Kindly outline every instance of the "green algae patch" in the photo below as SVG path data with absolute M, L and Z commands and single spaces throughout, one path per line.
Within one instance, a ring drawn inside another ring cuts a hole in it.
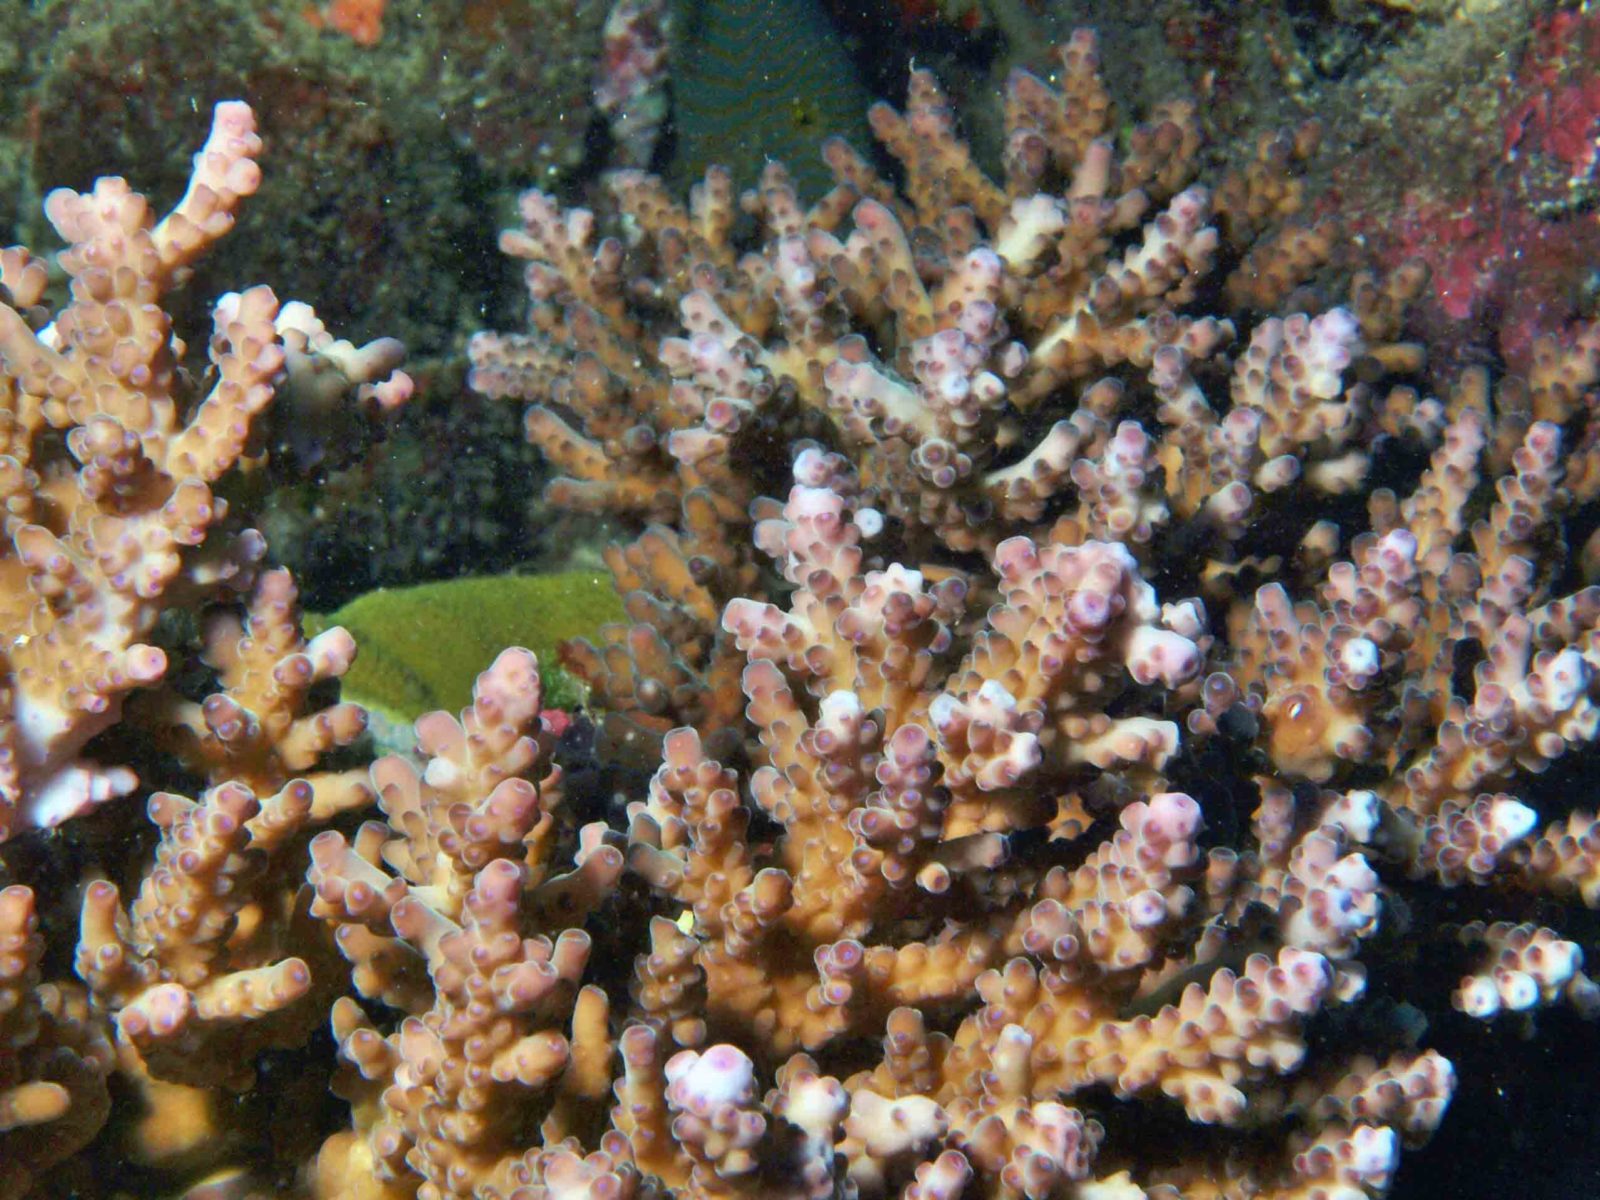
M 484 576 L 373 591 L 328 614 L 305 614 L 308 635 L 339 624 L 353 635 L 359 648 L 355 664 L 342 681 L 342 698 L 362 704 L 387 723 L 406 727 L 423 713 L 437 709 L 454 712 L 470 704 L 473 681 L 506 646 L 522 645 L 538 655 L 547 708 L 570 708 L 584 701 L 584 686 L 557 666 L 557 646 L 569 638 L 594 635 L 602 624 L 623 618 L 622 606 L 606 570 L 539 575 Z

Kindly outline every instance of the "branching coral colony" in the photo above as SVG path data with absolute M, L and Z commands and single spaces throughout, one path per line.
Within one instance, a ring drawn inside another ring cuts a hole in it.
M 260 141 L 246 104 L 220 104 L 186 193 L 161 221 L 121 178 L 101 179 L 87 195 L 59 189 L 47 198 L 45 212 L 68 247 L 60 257 L 70 296 L 53 314 L 43 303 L 49 281 L 45 266 L 17 247 L 0 253 L 0 475 L 5 535 L 0 580 L 5 685 L 0 690 L 0 842 L 59 825 L 140 788 L 133 762 L 105 761 L 93 747 L 162 745 L 204 796 L 158 792 L 147 799 L 161 846 L 143 874 L 111 853 L 98 869 L 131 872 L 126 910 L 111 878 L 85 880 L 75 982 L 41 982 L 40 914 L 53 918 L 77 900 L 71 877 L 35 894 L 24 847 L 22 882 L 0 890 L 0 1196 L 22 1195 L 91 1140 L 109 1116 L 108 1075 L 117 1070 L 156 1105 L 142 1135 L 148 1143 L 209 1137 L 206 1097 L 182 1084 L 247 1087 L 257 1050 L 301 1043 L 325 1018 L 314 997 L 338 994 L 339 974 L 311 967 L 320 946 L 295 898 L 304 868 L 299 830 L 372 802 L 365 771 L 314 771 L 325 752 L 353 741 L 365 726 L 360 709 L 316 700 L 311 689 L 346 670 L 355 647 L 342 629 L 304 640 L 288 573 L 262 570 L 263 540 L 233 517 L 213 488 L 260 456 L 262 418 L 272 404 L 296 407 L 303 422 L 349 390 L 381 408 L 402 402 L 411 388 L 392 340 L 357 348 L 332 338 L 305 304 L 280 304 L 265 286 L 225 296 L 217 304 L 204 377 L 184 370 L 185 347 L 159 303 L 210 245 L 232 229 L 236 206 L 258 186 Z
M 608 715 L 602 748 L 653 770 L 617 829 L 579 775 L 556 768 L 533 655 L 509 648 L 482 674 L 469 709 L 417 722 L 417 755 L 309 775 L 363 720 L 317 691 L 349 663 L 348 635 L 299 636 L 292 586 L 209 490 L 250 448 L 253 418 L 293 383 L 291 339 L 321 364 L 315 396 L 387 371 L 393 353 L 294 333 L 263 288 L 221 302 L 208 382 L 191 381 L 158 300 L 254 187 L 257 140 L 244 106 L 223 105 L 186 199 L 160 224 L 120 180 L 51 198 L 73 296 L 50 322 L 39 265 L 8 251 L 0 332 L 5 408 L 7 682 L 0 796 L 13 847 L 141 786 L 133 768 L 192 778 L 196 797 L 152 794 L 153 862 L 104 862 L 83 888 L 76 954 L 55 941 L 72 883 L 25 873 L 0 899 L 0 1195 L 112 1192 L 81 1151 L 103 1127 L 161 1189 L 197 1197 L 799 1197 L 1358 1198 L 1387 1190 L 1401 1150 L 1438 1126 L 1455 1085 L 1453 1067 L 1365 992 L 1397 905 L 1451 888 L 1480 922 L 1414 925 L 1410 937 L 1463 941 L 1457 1007 L 1479 1018 L 1555 1004 L 1598 1007 L 1578 946 L 1528 917 L 1600 898 L 1594 820 L 1538 786 L 1538 772 L 1592 738 L 1597 592 L 1568 585 L 1561 523 L 1594 497 L 1600 329 L 1545 347 L 1527 381 L 1467 377 L 1441 402 L 1381 382 L 1420 359 L 1397 335 L 1418 274 L 1355 279 L 1347 307 L 1236 324 L 1199 310 L 1271 312 L 1335 244 L 1330 226 L 1296 224 L 1294 168 L 1315 135 L 1285 134 L 1210 192 L 1192 184 L 1200 143 L 1192 108 L 1175 102 L 1118 140 L 1090 35 L 1066 46 L 1055 85 L 1018 74 L 1007 91 L 1003 182 L 978 171 L 932 78 L 915 74 L 906 114 L 877 108 L 872 124 L 905 175 L 897 189 L 840 143 L 826 151 L 840 186 L 806 210 L 776 165 L 743 201 L 713 172 L 682 209 L 647 175 L 613 178 L 625 239 L 599 237 L 601 218 L 530 193 L 506 249 L 529 260 L 532 331 L 474 343 L 478 386 L 535 400 L 528 430 L 564 471 L 555 499 L 639 520 L 641 536 L 610 554 L 630 621 L 569 652 Z M 331 1025 L 338 1059 L 256 1072 L 264 1050 L 299 1047 Z M 307 1103 L 331 1078 L 350 1119 L 330 1135 Z
M 1420 272 L 1354 279 L 1346 307 L 1258 319 L 1246 329 L 1203 310 L 1272 312 L 1333 250 L 1335 229 L 1298 220 L 1294 163 L 1314 148 L 1314 130 L 1282 135 L 1212 192 L 1191 183 L 1200 141 L 1192 107 L 1174 102 L 1119 140 L 1088 33 L 1064 48 L 1054 86 L 1022 73 L 1009 81 L 1002 180 L 977 168 L 932 77 L 915 72 L 905 114 L 879 105 L 871 124 L 904 176 L 897 190 L 841 142 L 824 150 L 839 186 L 806 209 L 777 165 L 745 196 L 713 171 L 681 207 L 648 175 L 613 176 L 619 233 L 534 191 L 502 248 L 529 261 L 530 332 L 474 341 L 476 386 L 533 401 L 527 432 L 563 471 L 554 500 L 638 519 L 644 532 L 609 556 L 631 620 L 569 656 L 593 685 L 617 751 L 663 754 L 647 798 L 630 807 L 626 861 L 662 904 L 634 973 L 610 1135 L 526 1160 L 535 1194 L 1023 1196 L 1353 1197 L 1386 1191 L 1401 1147 L 1427 1138 L 1452 1096 L 1453 1068 L 1364 1000 L 1363 948 L 1386 922 L 1386 891 L 1472 890 L 1457 1008 L 1479 1017 L 1563 1002 L 1590 1016 L 1600 1005 L 1576 944 L 1525 919 L 1541 896 L 1600 902 L 1594 818 L 1536 790 L 1537 774 L 1595 734 L 1596 589 L 1570 590 L 1560 522 L 1593 497 L 1600 328 L 1543 346 L 1528 380 L 1466 376 L 1443 401 L 1382 381 L 1422 361 L 1397 335 Z M 1180 1111 L 1209 1136 L 1140 1136 L 1155 1115 Z M 1404 488 L 1370 485 L 1375 456 Z M 1151 578 L 1202 594 L 1157 597 Z

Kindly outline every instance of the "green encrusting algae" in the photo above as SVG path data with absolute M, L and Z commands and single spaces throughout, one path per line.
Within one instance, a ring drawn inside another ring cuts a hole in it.
M 547 708 L 570 708 L 584 700 L 584 687 L 557 666 L 557 647 L 570 638 L 594 635 L 603 624 L 623 618 L 622 606 L 606 570 L 476 577 L 370 592 L 329 614 L 305 614 L 308 635 L 339 624 L 353 634 L 359 648 L 355 664 L 342 680 L 342 698 L 357 702 L 390 726 L 406 727 L 423 713 L 437 709 L 454 712 L 470 704 L 473 681 L 506 646 L 522 645 L 538 655 Z

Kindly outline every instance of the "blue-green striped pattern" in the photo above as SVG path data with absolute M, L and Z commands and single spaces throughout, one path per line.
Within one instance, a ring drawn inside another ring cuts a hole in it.
M 674 22 L 678 44 L 673 67 L 674 117 L 677 139 L 671 173 L 680 182 L 693 182 L 712 164 L 729 166 L 739 187 L 753 186 L 767 158 L 778 158 L 790 169 L 804 197 L 812 200 L 833 182 L 820 157 L 820 144 L 827 135 L 842 134 L 863 150 L 871 143 L 863 118 L 870 98 L 860 83 L 854 65 L 817 0 L 690 0 L 679 5 Z

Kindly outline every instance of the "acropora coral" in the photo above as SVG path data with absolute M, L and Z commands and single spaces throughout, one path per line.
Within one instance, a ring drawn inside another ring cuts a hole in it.
M 5 252 L 0 352 L 7 426 L 8 680 L 0 788 L 13 883 L 0 907 L 0 1194 L 113 1194 L 90 1160 L 116 1143 L 152 1194 L 390 1198 L 838 1197 L 842 1200 L 1356 1200 L 1388 1193 L 1402 1154 L 1440 1127 L 1458 1080 L 1417 1012 L 1504 1023 L 1556 1005 L 1594 1017 L 1600 996 L 1565 925 L 1600 902 L 1600 833 L 1559 783 L 1599 730 L 1600 589 L 1579 586 L 1567 531 L 1595 500 L 1600 325 L 1542 345 L 1526 378 L 1469 372 L 1441 397 L 1416 390 L 1425 349 L 1402 338 L 1422 268 L 1345 280 L 1341 304 L 1300 307 L 1335 230 L 1303 219 L 1298 171 L 1317 143 L 1311 127 L 1265 138 L 1240 170 L 1206 179 L 1194 104 L 1177 97 L 1137 124 L 1116 114 L 1088 31 L 1063 46 L 1054 80 L 1011 76 L 1000 174 L 980 170 L 934 77 L 914 72 L 905 111 L 875 105 L 869 124 L 900 169 L 894 184 L 843 141 L 825 147 L 834 187 L 807 208 L 778 163 L 744 196 L 716 169 L 682 203 L 648 173 L 614 174 L 602 212 L 529 191 L 501 247 L 528 264 L 529 329 L 474 339 L 475 385 L 530 402 L 526 431 L 559 469 L 552 504 L 606 514 L 638 534 L 606 552 L 622 617 L 558 653 L 592 688 L 604 764 L 645 765 L 648 784 L 558 761 L 539 657 L 518 646 L 497 653 L 460 708 L 417 718 L 414 751 L 351 762 L 362 710 L 332 697 L 358 646 L 343 626 L 303 638 L 293 583 L 208 489 L 240 462 L 288 367 L 276 299 L 255 288 L 220 302 L 208 377 L 190 373 L 160 303 L 177 267 L 228 231 L 261 149 L 247 107 L 222 105 L 188 195 L 162 223 L 121 180 L 50 198 L 73 294 L 54 315 L 34 313 L 44 273 L 20 251 Z M 1453 965 L 1454 989 L 1406 963 L 1425 948 Z

